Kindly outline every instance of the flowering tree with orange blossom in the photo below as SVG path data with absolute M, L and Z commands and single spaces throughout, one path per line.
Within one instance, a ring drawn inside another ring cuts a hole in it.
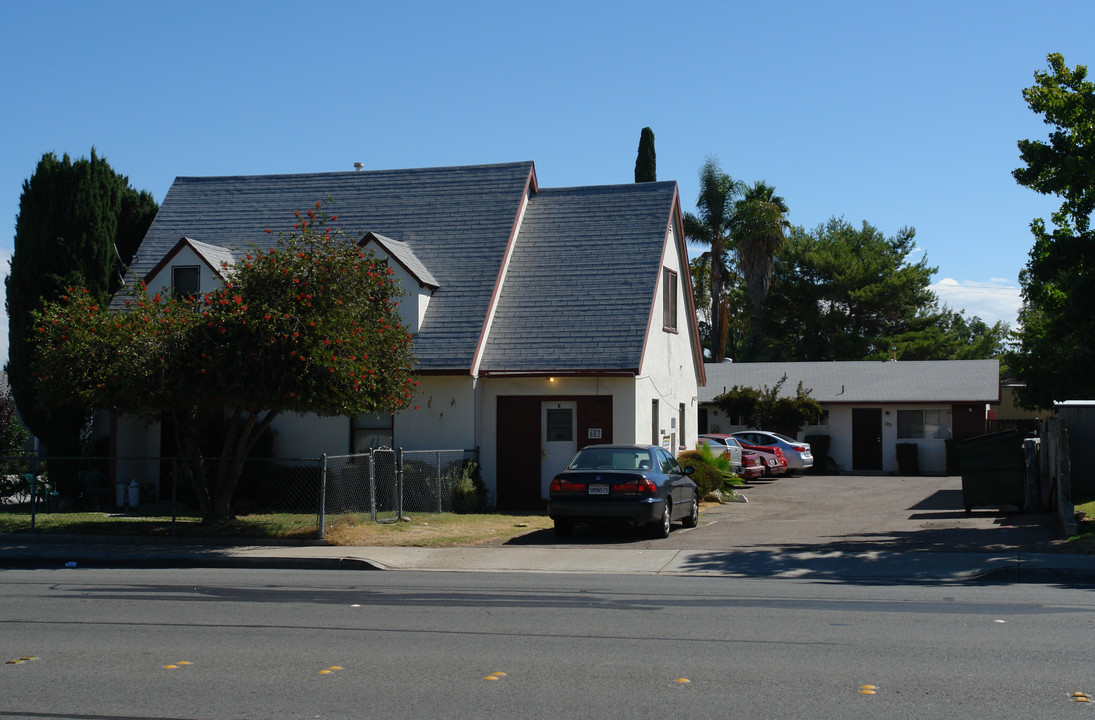
M 399 321 L 395 299 L 400 293 L 388 267 L 335 228 L 320 204 L 298 217 L 291 232 L 279 234 L 276 245 L 264 250 L 256 247 L 224 271 L 228 279 L 224 287 L 196 298 L 152 295 L 138 283 L 120 311 L 110 312 L 79 287 L 35 315 L 34 341 L 40 361 L 35 373 L 42 394 L 71 398 L 73 390 L 92 406 L 141 417 L 147 421 L 170 421 L 206 523 L 229 519 L 231 503 L 247 454 L 278 415 L 288 412 L 333 416 L 393 412 L 410 406 L 414 392 L 412 338 Z M 204 417 L 225 417 L 220 462 L 207 469 L 199 439 Z

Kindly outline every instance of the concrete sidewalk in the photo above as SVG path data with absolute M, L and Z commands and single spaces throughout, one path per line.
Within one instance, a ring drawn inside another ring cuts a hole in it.
M 496 544 L 446 548 L 329 546 L 319 541 L 258 544 L 248 540 L 205 540 L 0 534 L 0 567 L 267 567 L 276 568 L 674 575 L 801 578 L 822 582 L 905 582 L 928 583 L 967 582 L 977 579 L 1095 583 L 1095 556 L 1065 553 L 1053 514 L 1021 514 L 982 509 L 968 514 L 963 509 L 960 477 L 861 477 L 845 475 L 791 477 L 752 483 L 742 490 L 751 502 L 704 507 L 698 529 L 675 529 L 668 539 L 652 539 L 646 535 L 583 527 L 570 540 L 560 541 L 551 530 L 536 531 Z
M 628 549 L 585 547 L 489 547 L 449 548 L 359 547 L 316 545 L 155 544 L 110 542 L 94 538 L 56 542 L 25 536 L 0 537 L 0 567 L 69 568 L 106 567 L 204 567 L 314 569 L 627 574 L 794 578 L 843 583 L 960 583 L 981 580 L 1095 583 L 1095 556 L 1056 553 L 876 552 L 745 550 Z

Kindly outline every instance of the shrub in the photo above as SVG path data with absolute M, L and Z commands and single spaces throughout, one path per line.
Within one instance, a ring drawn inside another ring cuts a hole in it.
M 679 455 L 678 460 L 683 466 L 693 466 L 696 470 L 690 477 L 696 483 L 701 498 L 706 499 L 712 496 L 716 497 L 733 492 L 733 486 L 741 484 L 741 480 L 732 470 L 730 459 L 726 454 L 714 455 L 709 447 L 701 445 L 698 450 L 685 451 Z
M 464 514 L 480 513 L 486 510 L 488 505 L 488 490 L 481 477 L 478 464 L 473 461 L 467 461 L 463 466 L 452 487 L 453 512 Z

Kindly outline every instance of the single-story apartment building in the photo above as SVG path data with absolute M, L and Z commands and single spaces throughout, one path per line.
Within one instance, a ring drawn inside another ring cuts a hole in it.
M 817 421 L 800 429 L 797 440 L 809 435 L 829 435 L 829 459 L 844 471 L 890 473 L 898 472 L 898 444 L 916 444 L 919 469 L 923 472 L 942 473 L 947 472 L 947 440 L 957 441 L 985 434 L 989 406 L 1000 402 L 999 360 L 890 361 L 723 363 L 706 363 L 707 385 L 700 389 L 699 432 L 726 433 L 747 428 L 718 408 L 714 399 L 735 386 L 771 389 L 786 375 L 780 394 L 793 396 L 799 382 L 823 408 Z M 827 462 L 827 458 L 815 456 L 815 463 Z

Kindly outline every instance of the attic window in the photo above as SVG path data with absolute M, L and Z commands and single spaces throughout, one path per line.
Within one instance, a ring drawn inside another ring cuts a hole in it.
M 172 269 L 172 292 L 177 297 L 192 298 L 197 297 L 200 289 L 200 271 L 198 266 L 174 266 Z
M 677 328 L 677 273 L 667 268 L 663 268 L 663 330 L 676 332 Z

